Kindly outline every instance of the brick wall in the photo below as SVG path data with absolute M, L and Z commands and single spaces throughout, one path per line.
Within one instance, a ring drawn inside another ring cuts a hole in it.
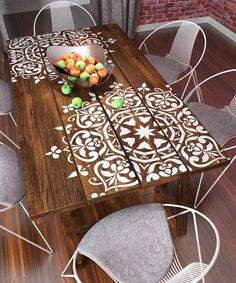
M 141 0 L 141 8 L 139 20 L 139 24 L 146 24 L 170 21 L 181 19 L 200 17 L 205 16 L 209 16 L 210 14 L 212 2 L 211 0 L 188 0 L 184 1 L 178 0 Z
M 172 21 L 180 19 L 185 19 L 201 17 L 210 16 L 212 17 L 236 33 L 236 0 L 141 0 L 141 7 L 139 19 L 139 25 L 146 24 L 164 22 L 168 21 Z
M 211 16 L 216 20 L 231 30 L 236 33 L 236 0 L 214 0 L 213 3 L 212 7 L 212 11 Z

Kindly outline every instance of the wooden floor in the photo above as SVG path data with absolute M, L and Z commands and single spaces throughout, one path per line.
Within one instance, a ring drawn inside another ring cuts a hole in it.
M 50 283 L 75 282 L 72 280 L 61 280 L 60 275 L 70 256 L 67 251 L 63 230 L 59 215 L 42 218 L 37 221 L 42 231 L 54 249 L 54 253 L 51 257 L 39 250 L 23 242 L 0 230 L 0 283 Z M 200 211 L 204 213 L 211 218 L 218 228 L 221 238 L 221 248 L 219 257 L 214 267 L 209 273 L 206 278 L 206 283 L 235 283 L 236 273 L 236 223 L 235 219 L 236 211 L 236 177 L 235 172 L 236 168 L 236 164 L 234 164 L 207 199 L 200 207 Z M 207 38 L 207 50 L 203 60 L 198 69 L 198 76 L 200 81 L 213 74 L 219 71 L 235 67 L 236 61 L 236 45 L 211 27 L 207 25 L 203 25 Z M 140 203 L 149 203 L 157 200 L 158 196 L 151 187 L 142 195 L 137 193 L 128 195 L 92 206 L 88 208 L 79 210 L 81 217 L 81 224 L 90 223 L 94 223 L 99 219 L 112 212 L 124 207 Z M 24 215 L 17 207 L 13 211 L 0 215 L 0 223 L 21 232 L 28 237 L 37 241 L 41 241 Z M 104 283 L 113 282 L 102 270 L 89 260 L 88 260 L 78 269 L 83 283 Z M 222 105 L 225 96 L 222 89 L 236 89 L 235 75 L 233 81 L 230 77 L 211 85 L 211 92 L 207 91 L 207 102 L 216 105 Z M 189 229 L 187 235 L 176 241 L 177 248 L 181 259 L 185 261 L 190 259 L 193 253 L 195 246 L 193 236 L 193 229 L 191 219 L 189 219 Z M 207 227 L 201 226 L 200 231 L 203 235 L 201 238 L 204 249 L 204 256 L 209 257 L 212 247 L 211 234 L 209 237 Z M 14 135 L 14 127 L 9 119 L 1 117 L 0 124 L 0 129 L 5 131 L 8 135 Z M 7 65 L 2 64 L 0 67 L 0 77 L 7 81 L 9 79 Z M 210 183 L 219 173 L 219 170 L 208 173 L 204 184 Z M 192 192 L 191 197 L 193 198 L 197 182 L 197 175 L 191 179 Z M 145 34 L 138 34 L 135 38 L 137 45 L 144 38 Z M 162 47 L 168 41 L 161 41 L 160 46 Z M 200 45 L 198 50 L 196 50 L 196 55 L 200 50 Z M 14 35 L 12 31 L 12 35 L 18 36 L 17 31 Z M 169 37 L 168 31 L 164 36 Z M 175 88 L 178 93 L 180 88 Z

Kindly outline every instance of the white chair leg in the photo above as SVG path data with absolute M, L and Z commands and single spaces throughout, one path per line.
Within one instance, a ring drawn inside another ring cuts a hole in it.
M 198 186 L 194 202 L 194 208 L 197 208 L 199 204 L 198 203 L 198 198 L 201 187 L 202 181 L 204 174 L 205 173 L 201 173 L 200 178 L 198 185 Z
M 227 171 L 230 166 L 234 161 L 236 158 L 236 154 L 231 160 L 231 161 L 225 168 L 214 182 L 203 196 L 197 203 L 197 201 L 200 189 L 203 176 L 203 174 L 201 174 L 201 175 L 198 187 L 197 193 L 195 198 L 194 207 L 194 208 L 198 208 L 199 206 L 211 191 L 218 182 L 222 177 L 226 171 Z
M 28 212 L 22 203 L 20 201 L 20 204 L 24 211 L 28 217 L 29 219 L 32 223 L 40 236 L 48 248 L 48 249 L 43 248 L 39 246 L 38 247 L 43 250 L 50 254 L 54 253 L 53 252 L 52 248 L 50 246 L 40 230 L 39 229 L 35 222 L 33 221 L 29 218 L 29 214 Z
M 190 81 L 193 75 L 193 71 L 189 76 L 186 84 L 182 94 L 181 97 L 182 100 L 184 100 L 184 96 L 185 94 Z
M 13 113 L 9 113 L 10 116 L 12 120 L 16 127 L 17 127 L 17 124 L 12 114 Z
M 9 141 L 15 146 L 19 149 L 21 148 L 12 140 L 5 134 L 1 131 L 0 130 L 0 134 L 1 134 Z
M 37 226 L 32 222 L 34 225 L 34 226 L 38 232 L 41 237 L 44 241 L 48 248 L 48 249 L 45 248 L 35 243 L 19 234 L 18 234 L 7 228 L 1 225 L 0 224 L 0 229 L 2 229 L 7 232 L 13 235 L 30 244 L 48 253 L 48 254 L 52 254 L 53 252 L 51 248 L 45 239 L 42 234 L 39 230 Z M 22 204 L 20 203 L 25 212 L 26 212 L 26 213 L 28 217 L 28 213 Z
M 76 248 L 76 250 L 70 259 L 66 266 L 61 274 L 61 277 L 64 278 L 73 278 L 75 279 L 77 283 L 82 283 L 77 274 L 76 269 L 76 259 L 78 254 L 78 250 Z M 73 274 L 66 274 L 66 270 L 67 270 L 71 263 L 73 263 Z
M 203 100 L 203 96 L 201 90 L 201 89 L 199 86 L 197 89 L 196 87 L 196 92 L 198 99 L 199 103 L 203 103 L 204 102 Z M 193 80 L 195 87 L 198 85 L 198 80 L 196 71 L 194 69 L 193 74 Z

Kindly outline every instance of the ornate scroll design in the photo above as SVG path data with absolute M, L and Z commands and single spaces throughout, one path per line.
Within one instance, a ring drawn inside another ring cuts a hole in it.
M 50 68 L 48 60 L 46 54 L 47 48 L 50 46 L 70 46 L 70 43 L 64 31 L 59 31 L 57 32 L 47 33 L 40 35 L 37 36 L 37 38 L 42 55 L 47 71 L 50 80 L 55 80 L 61 78 L 59 75 Z M 61 83 L 60 79 L 59 82 Z
M 102 32 L 95 32 L 90 29 L 92 28 L 83 28 L 83 29 L 72 31 L 68 31 L 66 32 L 68 37 L 73 45 L 81 46 L 82 45 L 86 45 L 97 44 L 102 46 L 104 50 L 105 56 L 107 57 L 108 52 L 115 52 L 112 48 L 112 44 L 113 44 L 118 40 L 116 39 L 110 38 L 106 39 L 103 37 Z
M 45 79 L 46 72 L 45 72 L 43 63 L 36 39 L 30 36 L 25 37 L 17 38 L 9 41 L 8 47 L 9 63 L 10 64 L 11 80 L 13 83 L 17 82 L 18 78 L 28 79 L 33 78 L 36 85 L 40 80 Z
M 93 191 L 91 194 L 91 198 L 102 196 L 109 191 L 117 191 L 121 189 L 138 185 L 138 181 L 133 170 L 132 169 L 110 125 L 102 108 L 98 102 L 89 103 L 85 102 L 82 109 L 78 110 L 74 110 L 71 106 L 63 106 L 63 111 L 69 113 L 68 122 L 65 126 L 66 134 L 69 135 L 69 145 L 65 135 L 62 140 L 65 145 L 64 151 L 68 153 L 68 162 L 73 163 L 76 159 L 77 169 L 81 177 L 85 177 L 89 184 L 93 186 Z M 53 146 L 53 151 L 45 154 L 58 158 L 59 152 L 57 147 Z M 73 171 L 67 178 L 72 178 L 77 176 L 77 171 Z M 64 127 L 60 126 L 55 128 L 57 130 L 64 131 Z M 103 188 L 102 192 L 98 191 L 98 186 Z
M 114 88 L 113 91 L 106 92 L 103 103 L 108 116 L 129 157 L 137 173 L 140 180 L 144 182 L 148 182 L 166 177 L 174 176 L 187 171 L 187 169 L 182 162 L 176 153 L 171 144 L 161 130 L 132 87 L 122 89 L 122 84 L 113 83 Z M 112 108 L 112 100 L 119 97 L 123 98 L 124 104 L 122 110 L 116 110 Z
M 187 161 L 188 168 L 191 170 L 195 170 L 208 167 L 212 164 L 217 164 L 218 161 L 226 159 L 216 142 L 204 127 L 179 98 L 172 93 L 172 89 L 170 87 L 165 90 L 158 88 L 154 88 L 152 91 L 149 87 L 146 91 L 143 87 L 139 87 L 138 90 L 140 96 L 149 109 L 164 132 L 181 156 L 183 160 Z
M 11 78 L 12 82 L 17 82 L 18 78 L 28 79 L 33 78 L 36 85 L 42 80 L 46 78 L 46 73 L 49 77 L 52 81 L 61 77 L 56 73 L 51 70 L 46 56 L 46 50 L 49 46 L 53 45 L 60 46 L 67 45 L 71 46 L 70 39 L 73 45 L 78 45 L 99 44 L 103 46 L 105 54 L 106 55 L 110 52 L 114 52 L 114 50 L 110 49 L 111 44 L 115 43 L 116 39 L 109 38 L 104 40 L 100 32 L 95 33 L 89 28 L 82 28 L 84 29 L 73 31 L 64 32 L 57 31 L 59 32 L 46 33 L 42 35 L 38 35 L 36 40 L 36 38 L 29 36 L 14 39 L 9 41 L 8 47 L 9 61 L 11 68 Z M 47 71 L 45 70 L 44 63 L 45 63 Z M 41 55 L 40 48 L 42 53 Z

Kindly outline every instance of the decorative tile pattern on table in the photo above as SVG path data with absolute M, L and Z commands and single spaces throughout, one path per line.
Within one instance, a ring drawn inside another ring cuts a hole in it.
M 102 37 L 102 32 L 95 32 L 90 28 L 83 28 L 83 29 L 72 31 L 67 31 L 66 33 L 72 45 L 78 46 L 85 45 L 97 44 L 103 46 L 104 51 L 106 58 L 109 52 L 111 53 L 115 51 L 112 48 L 112 44 L 114 44 L 117 40 L 118 39 L 110 38 L 106 39 Z
M 28 79 L 32 78 L 36 84 L 40 82 L 40 80 L 45 79 L 46 72 L 45 71 L 43 62 L 37 42 L 35 38 L 30 36 L 23 37 L 14 39 L 8 41 L 8 50 L 9 62 L 10 66 L 11 80 L 13 83 L 17 82 L 18 78 Z
M 159 88 L 150 89 L 149 87 L 142 85 L 138 90 L 140 96 L 143 100 L 149 110 L 155 118 L 165 134 L 178 152 L 183 160 L 191 171 L 192 171 L 207 167 L 214 164 L 216 165 L 218 161 L 226 160 L 226 157 L 224 156 L 215 140 L 210 136 L 208 132 L 198 120 L 177 96 L 175 96 L 170 88 L 165 91 Z
M 46 55 L 46 51 L 49 46 L 61 46 L 82 45 L 97 44 L 102 45 L 104 49 L 105 55 L 113 51 L 110 47 L 117 40 L 111 38 L 101 41 L 102 37 L 100 32 L 95 33 L 89 28 L 84 28 L 80 30 L 63 32 L 59 31 L 58 32 L 46 33 L 42 35 L 38 35 L 36 38 L 29 36 L 13 39 L 8 41 L 8 50 L 11 78 L 12 82 L 16 82 L 18 78 L 28 79 L 33 78 L 36 85 L 40 80 L 45 79 L 47 74 L 51 80 L 55 80 L 61 77 L 56 73 L 49 67 L 49 63 Z M 44 64 L 46 65 L 47 73 L 45 69 Z M 39 53 L 42 52 L 42 55 Z
M 37 38 L 40 49 L 42 53 L 42 55 L 47 71 L 50 80 L 53 80 L 60 79 L 59 82 L 63 83 L 63 81 L 58 73 L 54 72 L 49 66 L 49 64 L 46 53 L 49 46 L 69 46 L 71 45 L 70 42 L 67 37 L 65 32 L 63 31 L 57 31 L 59 32 L 46 33 L 42 35 L 38 35 Z
M 65 146 L 62 150 L 68 153 L 68 162 L 71 163 L 76 162 L 78 171 L 81 179 L 83 179 L 90 184 L 93 188 L 91 192 L 86 191 L 87 197 L 89 199 L 104 195 L 108 192 L 115 192 L 120 190 L 139 186 L 138 180 L 127 158 L 124 153 L 120 144 L 102 108 L 98 102 L 89 103 L 84 101 L 82 110 L 75 110 L 71 105 L 62 107 L 64 112 L 72 114 L 68 118 L 66 127 L 60 126 L 55 128 L 55 130 L 66 131 L 69 141 L 69 145 L 67 142 L 66 135 L 63 139 Z M 61 150 L 60 148 L 58 152 L 54 151 L 54 157 L 50 152 L 45 155 L 49 155 L 53 158 L 59 158 Z M 77 171 L 73 171 L 67 178 L 73 178 L 77 176 Z M 57 150 L 59 149 L 55 146 Z
M 122 84 L 114 83 L 110 87 L 114 87 L 113 91 L 106 92 L 105 96 L 102 100 L 103 105 L 119 139 L 123 146 L 138 176 L 142 183 L 156 181 L 162 178 L 168 177 L 172 177 L 187 171 L 187 169 L 182 161 L 166 137 L 160 129 L 158 125 L 150 113 L 146 108 L 135 91 L 131 87 L 124 89 L 121 88 Z M 124 101 L 124 105 L 122 109 L 117 110 L 112 108 L 112 100 L 116 98 L 122 98 Z

